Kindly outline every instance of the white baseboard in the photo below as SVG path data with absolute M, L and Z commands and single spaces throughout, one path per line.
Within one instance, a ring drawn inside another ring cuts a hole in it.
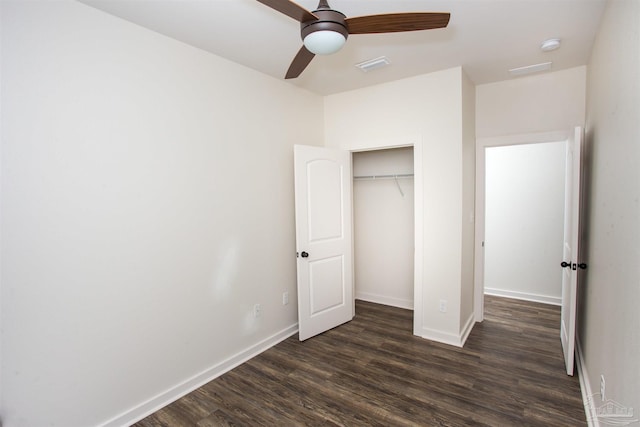
M 461 339 L 459 335 L 449 333 L 431 329 L 427 328 L 422 328 L 420 335 L 422 338 L 442 343 L 458 347 L 462 347 L 461 343 Z
M 475 317 L 473 312 L 466 322 L 460 334 L 454 334 L 422 327 L 420 335 L 422 338 L 462 348 L 475 324 Z
M 595 404 L 593 400 L 594 396 L 590 383 L 589 377 L 584 360 L 581 344 L 579 340 L 576 340 L 576 362 L 580 385 L 587 423 L 589 427 L 600 427 L 599 418 L 598 420 Z
M 406 309 L 413 310 L 413 301 L 409 300 L 385 296 L 371 293 L 355 291 L 355 299 L 361 300 L 369 302 L 391 306 Z
M 498 289 L 485 287 L 484 293 L 488 295 L 517 299 L 547 304 L 560 306 L 562 302 L 561 297 L 550 296 L 528 293 Z
M 460 347 L 463 347 L 476 322 L 475 321 L 475 313 L 471 313 L 471 314 L 467 320 L 461 332 L 461 343 Z
M 298 332 L 298 325 L 297 323 L 279 332 L 217 364 L 139 405 L 101 424 L 101 427 L 113 427 L 128 426 L 142 419 L 174 401 L 245 362 Z

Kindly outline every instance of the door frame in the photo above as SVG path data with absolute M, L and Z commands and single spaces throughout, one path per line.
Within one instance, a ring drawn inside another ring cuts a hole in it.
M 484 254 L 485 226 L 486 188 L 485 184 L 486 160 L 486 149 L 491 147 L 510 146 L 529 144 L 568 141 L 571 136 L 571 130 L 558 131 L 508 135 L 504 136 L 477 138 L 476 143 L 476 168 L 475 215 L 476 221 L 475 225 L 474 262 L 474 304 L 475 322 L 481 322 L 484 318 L 484 275 L 485 259 Z
M 380 140 L 370 140 L 353 144 L 348 147 L 339 147 L 352 153 L 359 152 L 408 147 L 413 147 L 414 185 L 414 289 L 413 314 L 413 334 L 420 336 L 423 328 L 423 298 L 424 228 L 424 206 L 423 201 L 424 197 L 423 170 L 423 144 L 422 137 L 416 135 Z M 355 314 L 355 276 L 353 279 L 354 305 Z M 353 231 L 354 227 L 352 213 L 352 243 L 354 240 Z M 352 274 L 356 274 L 354 269 Z

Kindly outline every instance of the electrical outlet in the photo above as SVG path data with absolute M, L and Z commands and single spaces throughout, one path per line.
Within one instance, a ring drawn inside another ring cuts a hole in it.
M 443 313 L 445 313 L 447 310 L 447 301 L 445 300 L 440 300 L 439 303 L 439 311 Z
M 260 317 L 262 313 L 262 309 L 261 304 L 255 304 L 253 310 L 253 314 L 255 318 L 256 318 Z
M 284 305 L 288 305 L 289 303 L 289 293 L 285 291 L 282 295 L 282 304 Z
M 604 401 L 605 401 L 605 382 L 604 375 L 601 375 L 600 378 L 600 392 L 601 400 Z

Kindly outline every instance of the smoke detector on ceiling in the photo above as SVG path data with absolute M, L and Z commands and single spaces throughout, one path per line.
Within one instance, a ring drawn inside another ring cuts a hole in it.
M 552 51 L 558 49 L 560 46 L 560 39 L 556 38 L 552 39 L 545 40 L 542 44 L 541 43 L 540 49 L 545 52 Z

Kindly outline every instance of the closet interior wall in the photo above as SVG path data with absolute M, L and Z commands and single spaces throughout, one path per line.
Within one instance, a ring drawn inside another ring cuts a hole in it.
M 392 149 L 358 152 L 353 153 L 354 262 L 355 280 L 355 298 L 362 300 L 404 308 L 413 309 L 414 281 L 414 205 L 413 146 Z

